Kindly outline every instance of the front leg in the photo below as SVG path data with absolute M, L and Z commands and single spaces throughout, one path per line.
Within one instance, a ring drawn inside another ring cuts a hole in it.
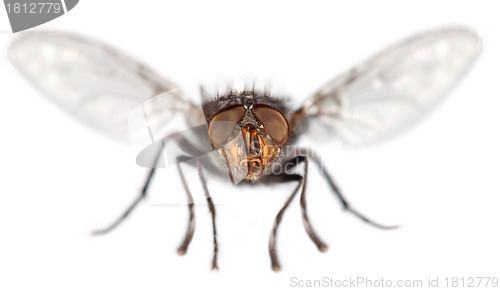
M 182 161 L 190 160 L 192 157 L 185 156 L 177 157 L 177 167 L 179 171 L 180 176 L 187 195 L 189 208 L 189 220 L 188 229 L 186 233 L 185 237 L 181 245 L 178 249 L 178 253 L 181 255 L 185 254 L 194 234 L 195 228 L 195 222 L 194 203 L 192 195 L 180 165 L 181 165 Z M 203 168 L 202 163 L 198 162 L 196 166 L 198 170 L 198 174 L 202 185 L 209 209 L 212 217 L 213 237 L 213 242 L 214 246 L 213 251 L 213 257 L 212 261 L 211 268 L 215 270 L 218 269 L 217 258 L 218 250 L 218 246 L 216 232 L 215 216 L 216 212 L 212 199 L 209 193 L 206 180 L 203 174 Z M 187 163 L 193 167 L 195 165 Z
M 280 223 L 282 219 L 284 213 L 289 205 L 296 195 L 303 182 L 303 177 L 299 175 L 292 175 L 281 174 L 277 175 L 266 177 L 266 182 L 273 183 L 280 183 L 294 181 L 298 182 L 297 186 L 289 197 L 284 204 L 276 216 L 273 225 L 269 240 L 269 253 L 271 261 L 271 266 L 272 270 L 276 272 L 281 269 L 277 255 L 276 248 L 276 243 L 277 231 Z
M 277 258 L 276 249 L 276 236 L 278 227 L 282 219 L 283 214 L 300 189 L 301 191 L 300 203 L 301 207 L 302 219 L 305 230 L 309 237 L 315 244 L 319 250 L 323 252 L 327 250 L 327 246 L 322 241 L 315 232 L 308 218 L 306 207 L 305 192 L 307 179 L 308 167 L 308 160 L 307 156 L 297 156 L 285 162 L 285 172 L 275 175 L 267 177 L 266 183 L 267 182 L 275 183 L 280 182 L 298 181 L 298 184 L 278 213 L 275 219 L 271 233 L 269 243 L 269 250 L 271 261 L 271 266 L 274 271 L 279 271 L 281 267 Z M 293 168 L 302 163 L 304 164 L 304 170 L 303 174 L 286 173 Z

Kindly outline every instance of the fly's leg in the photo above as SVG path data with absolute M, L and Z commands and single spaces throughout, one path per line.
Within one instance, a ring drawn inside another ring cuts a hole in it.
M 278 272 L 281 268 L 277 257 L 276 246 L 276 241 L 277 231 L 280 223 L 282 219 L 284 213 L 289 205 L 296 195 L 303 182 L 303 177 L 299 175 L 287 175 L 283 174 L 272 177 L 274 179 L 278 179 L 283 182 L 294 181 L 298 182 L 297 186 L 289 197 L 284 204 L 276 216 L 272 229 L 269 240 L 269 253 L 271 261 L 271 266 L 273 271 Z
M 184 156 L 180 156 L 176 158 L 177 168 L 186 193 L 188 202 L 189 218 L 188 228 L 185 236 L 183 241 L 177 250 L 178 255 L 183 255 L 185 254 L 194 234 L 195 228 L 195 220 L 194 205 L 194 201 L 183 173 L 180 165 L 182 160 L 189 159 L 192 157 Z
M 215 221 L 216 211 L 211 197 L 208 191 L 207 185 L 203 172 L 201 164 L 199 164 L 198 167 L 198 173 L 203 186 L 204 192 L 207 202 L 211 215 L 212 220 L 213 236 L 213 255 L 212 264 L 211 268 L 214 270 L 218 270 L 217 258 L 218 252 L 218 247 L 216 229 L 216 225 Z
M 351 207 L 338 187 L 332 177 L 328 172 L 321 161 L 314 155 L 311 155 L 309 158 L 319 167 L 321 172 L 323 176 L 327 181 L 330 187 L 340 201 L 346 211 L 348 211 L 363 221 L 375 227 L 382 229 L 394 229 L 399 227 L 397 226 L 389 226 L 383 225 L 374 221 L 370 219 L 366 216 Z
M 300 201 L 303 225 L 307 234 L 321 252 L 327 251 L 327 246 L 322 241 L 315 232 L 309 220 L 307 213 L 305 194 L 306 185 L 308 169 L 308 160 L 306 156 L 297 156 L 286 163 L 285 169 L 291 169 L 295 167 L 300 163 L 304 163 L 304 174 L 302 175 L 284 173 L 273 178 L 275 179 L 282 176 L 283 182 L 290 181 L 297 181 L 298 183 L 297 187 L 287 200 L 277 215 L 275 219 L 269 242 L 269 249 L 271 260 L 271 266 L 274 271 L 279 271 L 281 267 L 278 261 L 276 251 L 276 239 L 277 229 L 284 213 L 284 212 L 295 196 L 300 188 L 301 190 Z
M 155 162 L 153 167 L 149 171 L 145 182 L 140 194 L 124 212 L 121 216 L 120 216 L 112 223 L 107 227 L 103 229 L 97 230 L 92 232 L 92 235 L 100 235 L 109 233 L 122 223 L 132 212 L 142 200 L 146 198 L 150 183 L 156 171 L 156 167 L 162 155 L 163 147 L 163 143 L 162 146 L 158 152 L 155 158 Z
M 283 214 L 297 193 L 300 188 L 301 190 L 300 201 L 303 224 L 306 232 L 311 240 L 315 243 L 316 247 L 322 252 L 327 251 L 327 246 L 316 234 L 308 218 L 307 207 L 305 192 L 307 182 L 308 166 L 309 158 L 320 167 L 322 174 L 327 180 L 330 186 L 341 202 L 345 209 L 369 224 L 382 229 L 390 229 L 398 227 L 396 226 L 385 226 L 375 222 L 355 210 L 349 205 L 332 178 L 323 166 L 319 159 L 314 156 L 305 156 L 301 155 L 293 158 L 286 163 L 284 168 L 288 170 L 292 169 L 301 163 L 304 163 L 304 171 L 303 175 L 284 173 L 279 175 L 271 176 L 268 182 L 275 182 L 279 181 L 283 182 L 292 181 L 297 181 L 298 185 L 277 214 L 271 233 L 269 243 L 269 249 L 272 269 L 275 271 L 279 271 L 281 267 L 277 258 L 276 247 L 276 236 L 278 227 L 282 219 Z
M 189 208 L 189 220 L 188 229 L 184 239 L 181 245 L 178 249 L 178 253 L 181 255 L 185 254 L 194 234 L 195 227 L 194 201 L 188 186 L 187 182 L 180 166 L 181 162 L 184 160 L 191 159 L 191 157 L 185 156 L 176 157 L 178 170 L 187 195 Z M 204 176 L 201 164 L 198 164 L 198 174 L 203 186 L 204 192 L 212 218 L 213 236 L 213 243 L 214 247 L 213 250 L 212 269 L 217 270 L 218 268 L 217 260 L 218 250 L 218 246 L 216 232 L 215 216 L 216 214 L 215 207 L 208 191 L 207 184 L 206 180 Z
M 179 174 L 186 193 L 188 205 L 189 215 L 189 219 L 187 231 L 182 243 L 177 250 L 178 255 L 184 255 L 187 251 L 189 245 L 193 237 L 196 223 L 195 216 L 194 208 L 195 206 L 193 198 L 187 182 L 181 168 L 181 162 L 191 160 L 195 157 L 185 155 L 180 156 L 176 157 L 176 163 Z M 183 151 L 192 155 L 199 156 L 204 153 L 195 147 L 186 137 L 181 134 L 173 134 L 170 138 L 174 139 Z
M 302 188 L 301 192 L 300 201 L 302 217 L 303 224 L 307 234 L 317 247 L 319 251 L 324 252 L 327 250 L 327 245 L 321 241 L 321 240 L 316 234 L 313 229 L 308 217 L 306 205 L 307 205 L 305 196 L 305 192 L 307 182 L 308 168 L 308 158 L 305 156 L 300 156 L 296 158 L 298 163 L 303 162 L 304 164 L 304 171 Z
M 133 211 L 142 200 L 146 198 L 150 184 L 155 173 L 164 149 L 165 147 L 165 143 L 171 139 L 175 140 L 180 147 L 187 152 L 194 155 L 201 155 L 200 151 L 194 146 L 182 135 L 173 135 L 162 140 L 161 146 L 155 157 L 154 166 L 149 171 L 145 182 L 140 194 L 123 213 L 122 215 L 117 218 L 114 222 L 104 229 L 93 231 L 92 234 L 97 235 L 106 234 L 110 232 L 120 225 Z M 181 255 L 185 252 L 194 232 L 194 207 L 193 200 L 181 171 L 179 164 L 179 159 L 192 159 L 192 157 L 187 156 L 177 157 L 178 169 L 188 196 L 190 220 L 186 237 L 184 242 L 178 250 Z

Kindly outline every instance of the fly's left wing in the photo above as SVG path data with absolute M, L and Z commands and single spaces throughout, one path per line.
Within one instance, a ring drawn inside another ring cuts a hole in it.
M 354 67 L 325 85 L 313 96 L 306 101 L 301 109 L 291 118 L 298 128 L 300 124 L 312 124 L 325 127 L 336 134 L 347 144 L 357 145 L 374 142 L 401 130 L 416 122 L 458 83 L 477 58 L 481 50 L 481 41 L 475 33 L 463 27 L 449 27 L 425 32 L 407 39 L 392 46 L 364 62 Z
M 143 140 L 151 138 L 151 132 L 161 132 L 164 127 L 180 116 L 190 125 L 199 125 L 205 121 L 201 108 L 191 103 L 187 97 L 170 81 L 164 78 L 147 66 L 119 51 L 103 43 L 70 33 L 52 32 L 31 32 L 20 35 L 12 41 L 8 51 L 11 62 L 30 80 L 53 100 L 78 118 L 98 129 L 120 140 Z

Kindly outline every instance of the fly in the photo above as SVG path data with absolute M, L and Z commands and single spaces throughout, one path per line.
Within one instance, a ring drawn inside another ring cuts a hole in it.
M 235 185 L 250 184 L 296 183 L 296 187 L 275 217 L 269 240 L 269 252 L 272 270 L 277 271 L 281 269 L 276 250 L 276 235 L 283 215 L 292 200 L 298 195 L 305 231 L 320 252 L 327 251 L 327 246 L 314 231 L 307 214 L 306 192 L 307 172 L 310 163 L 318 165 L 331 190 L 346 210 L 372 226 L 383 229 L 395 228 L 377 223 L 352 207 L 348 202 L 318 156 L 297 146 L 298 137 L 318 127 L 326 128 L 348 145 L 368 144 L 387 137 L 416 122 L 457 84 L 478 57 L 482 47 L 480 39 L 474 32 L 462 27 L 446 27 L 418 34 L 393 45 L 335 78 L 323 86 L 297 109 L 293 109 L 285 99 L 261 90 L 242 86 L 212 96 L 202 89 L 201 107 L 195 103 L 172 83 L 148 67 L 115 49 L 97 41 L 67 33 L 45 32 L 22 34 L 13 41 L 9 49 L 10 60 L 32 82 L 54 100 L 83 120 L 110 135 L 122 140 L 145 136 L 151 138 L 151 144 L 138 155 L 137 162 L 142 166 L 150 168 L 139 196 L 113 223 L 94 234 L 108 233 L 119 225 L 147 195 L 150 184 L 157 168 L 167 166 L 161 155 L 166 150 L 168 162 L 176 165 L 187 195 L 189 215 L 189 221 L 186 234 L 178 250 L 181 255 L 186 253 L 195 229 L 194 203 L 181 164 L 187 164 L 197 168 L 212 218 L 213 232 L 213 250 L 212 269 L 218 269 L 217 257 L 218 251 L 214 205 L 206 182 L 205 171 L 227 178 Z M 177 132 L 165 129 L 168 125 L 178 127 L 178 120 L 185 125 L 186 130 Z

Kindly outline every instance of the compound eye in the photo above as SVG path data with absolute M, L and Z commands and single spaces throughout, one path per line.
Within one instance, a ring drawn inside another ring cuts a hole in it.
M 279 146 L 283 146 L 287 142 L 289 135 L 289 127 L 288 122 L 281 112 L 276 109 L 264 104 L 258 104 L 253 106 L 253 113 L 257 118 L 274 142 Z
M 210 122 L 209 129 L 209 134 L 211 142 L 214 147 L 219 148 L 226 144 L 228 138 L 242 118 L 245 112 L 245 109 L 243 105 L 234 105 L 225 108 L 216 113 Z

